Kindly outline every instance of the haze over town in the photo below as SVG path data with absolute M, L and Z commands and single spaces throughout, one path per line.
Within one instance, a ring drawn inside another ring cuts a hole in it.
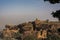
M 50 21 L 53 20 L 58 20 L 54 18 L 53 18 L 51 14 L 52 11 L 55 11 L 60 9 L 60 4 L 51 4 L 47 2 L 45 2 L 42 0 L 0 0 L 0 29 L 5 27 L 4 26 L 4 25 L 9 24 L 18 24 L 23 22 L 32 21 L 36 19 L 37 18 L 41 19 L 39 20 L 44 20 L 49 19 Z

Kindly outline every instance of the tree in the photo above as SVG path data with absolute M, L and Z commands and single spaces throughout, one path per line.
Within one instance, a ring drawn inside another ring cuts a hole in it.
M 22 33 L 24 32 L 23 27 L 23 26 L 24 25 L 20 24 L 16 26 L 19 28 L 19 32 Z
M 51 13 L 54 18 L 58 18 L 59 22 L 60 20 L 60 10 L 55 11 L 57 12 L 53 12 Z
M 4 33 L 0 32 L 0 38 L 3 39 L 3 34 Z
M 43 1 L 48 1 L 52 4 L 60 3 L 60 0 L 45 0 Z
M 57 12 L 53 12 L 51 13 L 54 18 L 58 18 L 59 22 L 60 20 L 60 10 L 55 11 Z M 52 4 L 60 3 L 60 0 L 45 0 L 43 1 L 48 1 Z
M 57 31 L 60 32 L 60 28 L 58 28 Z
M 34 21 L 32 22 L 33 26 L 33 30 L 37 29 L 36 28 L 36 25 Z
M 36 36 L 35 38 L 34 35 L 30 35 L 26 36 L 23 40 L 37 40 Z
M 19 32 L 13 34 L 14 37 L 12 37 L 18 40 L 22 40 L 22 34 Z
M 50 35 L 49 33 L 47 36 L 47 40 L 60 40 L 60 37 L 56 35 L 52 34 Z M 58 18 L 59 22 L 60 20 L 60 10 L 55 11 L 57 12 L 53 12 L 51 13 L 54 18 Z M 43 1 L 48 1 L 52 4 L 60 3 L 60 0 L 45 0 Z M 57 30 L 60 32 L 60 29 Z
M 47 40 L 60 40 L 60 36 L 59 38 L 58 36 L 53 34 L 52 36 L 52 34 L 48 34 L 47 36 Z

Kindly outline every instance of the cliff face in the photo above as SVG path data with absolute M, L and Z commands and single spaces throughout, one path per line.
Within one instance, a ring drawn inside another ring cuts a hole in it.
M 56 34 L 54 33 L 58 34 L 57 29 L 60 28 L 60 23 L 56 22 L 52 22 L 48 21 L 49 22 L 45 21 L 47 20 L 43 21 L 36 19 L 35 21 L 24 23 L 17 25 L 12 25 L 14 26 L 10 25 L 6 25 L 5 27 L 6 27 L 3 31 L 3 36 L 4 38 L 8 37 L 12 38 L 14 35 L 14 33 L 19 33 L 23 34 L 23 38 L 29 35 L 32 35 L 39 39 L 40 38 L 46 39 L 48 34 Z
M 3 36 L 6 37 L 12 37 L 13 35 L 13 33 L 17 33 L 19 31 L 17 30 L 12 30 L 6 29 L 4 30 L 3 31 Z

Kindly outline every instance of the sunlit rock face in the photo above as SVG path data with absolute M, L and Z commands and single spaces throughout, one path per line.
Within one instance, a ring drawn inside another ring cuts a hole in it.
M 33 29 L 33 25 L 30 23 L 28 23 L 22 28 L 26 31 L 32 31 Z
M 11 32 L 9 29 L 4 29 L 3 32 L 3 36 L 6 37 L 12 37 Z
M 3 31 L 3 38 L 7 38 L 7 37 L 11 38 L 15 35 L 13 34 L 19 32 L 19 29 L 15 26 L 17 25 L 8 25 L 4 26 L 6 27 Z
M 40 38 L 46 39 L 47 37 L 47 30 L 41 30 L 37 32 L 37 36 L 35 36 L 39 39 Z
M 30 23 L 26 23 L 26 26 L 25 24 L 23 28 L 24 32 L 23 34 L 26 36 L 32 34 L 33 30 L 33 25 Z

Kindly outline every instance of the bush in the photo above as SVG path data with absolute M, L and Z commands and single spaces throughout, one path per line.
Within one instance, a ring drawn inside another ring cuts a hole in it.
M 60 40 L 60 37 L 59 37 L 55 35 L 51 35 L 53 34 L 47 36 L 47 40 Z
M 22 40 L 37 40 L 33 35 L 29 35 L 27 36 Z

